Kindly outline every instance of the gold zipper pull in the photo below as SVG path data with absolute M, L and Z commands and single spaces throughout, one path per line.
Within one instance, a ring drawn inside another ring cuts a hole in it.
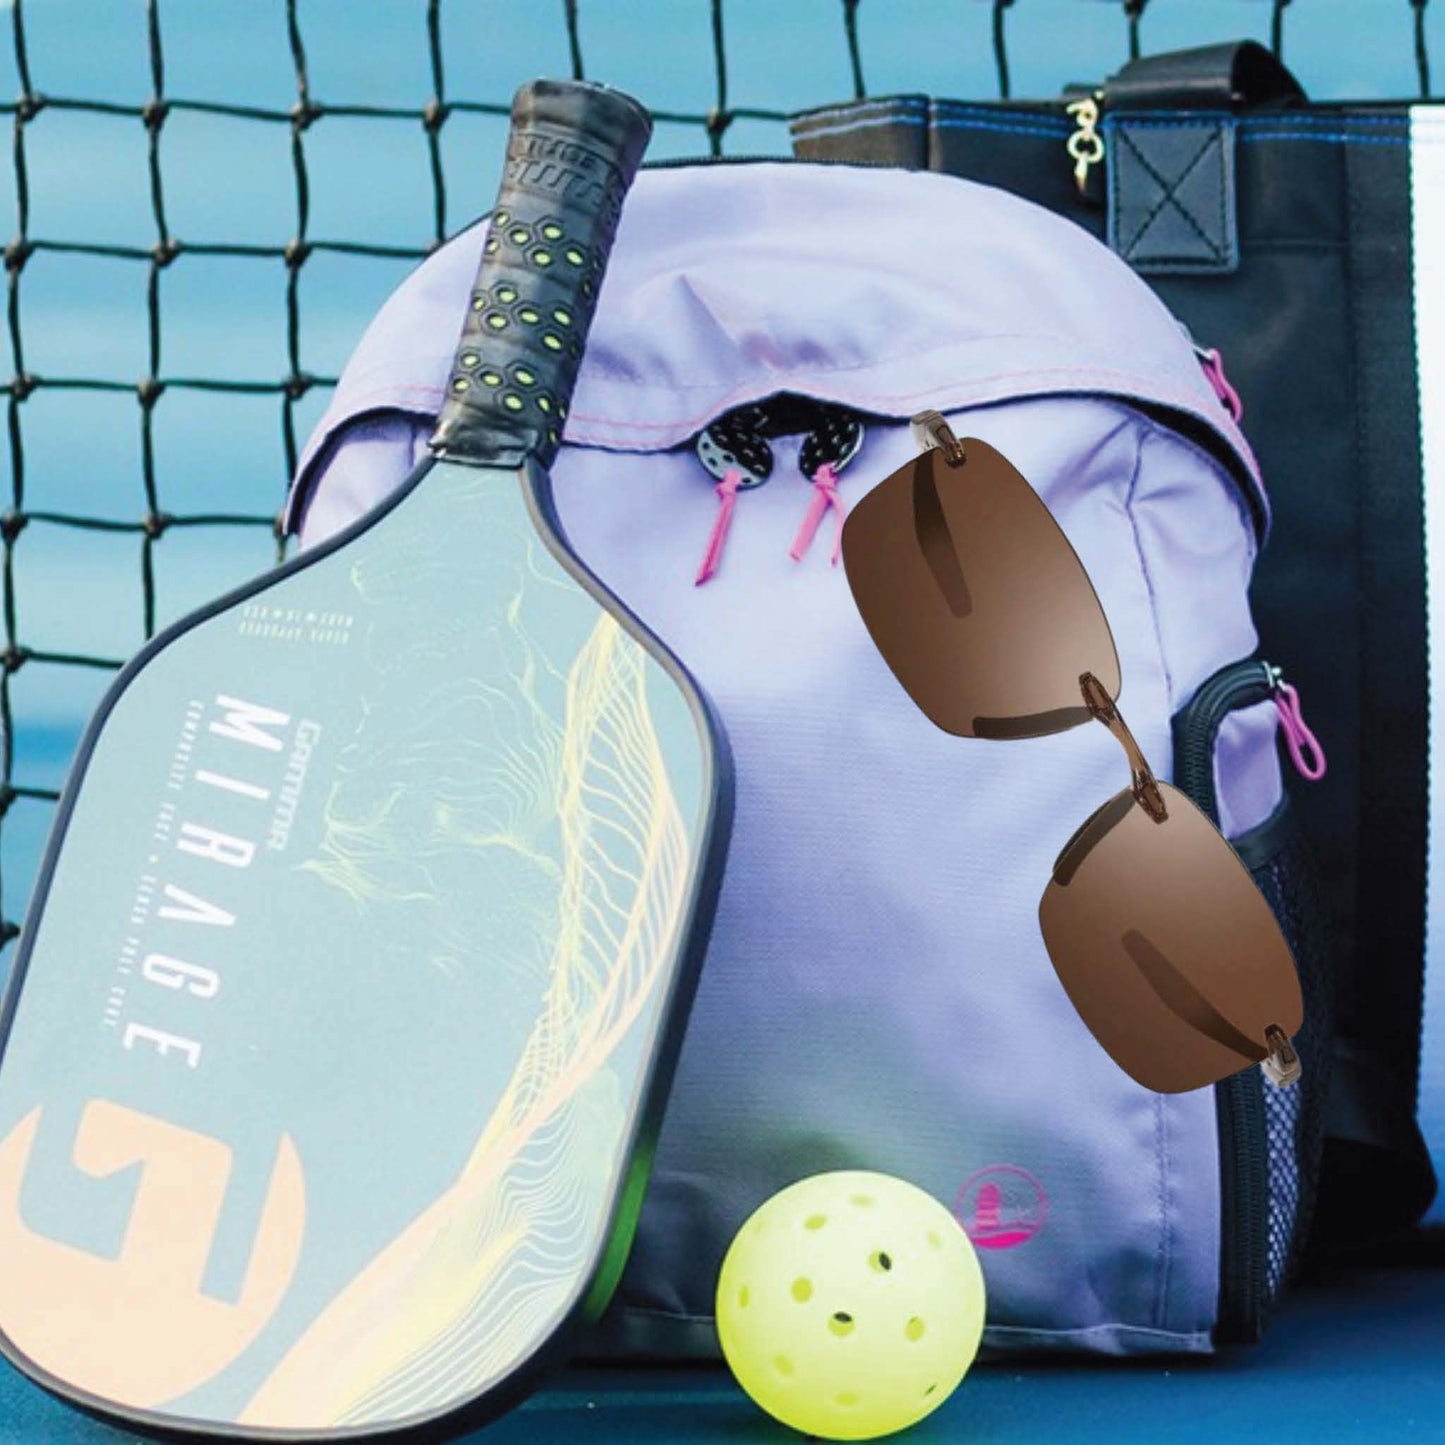
M 1076 129 L 1070 134 L 1066 143 L 1067 152 L 1074 161 L 1074 176 L 1081 195 L 1086 191 L 1089 171 L 1092 166 L 1103 159 L 1105 152 L 1104 142 L 1098 131 L 1101 113 L 1100 106 L 1104 92 L 1098 92 L 1069 104 L 1065 110 L 1076 120 Z
M 1298 1082 L 1302 1073 L 1302 1067 L 1297 1053 L 1289 1039 L 1277 1025 L 1271 1025 L 1266 1031 L 1266 1043 L 1272 1052 L 1261 1063 L 1262 1071 L 1278 1088 L 1288 1087 Z

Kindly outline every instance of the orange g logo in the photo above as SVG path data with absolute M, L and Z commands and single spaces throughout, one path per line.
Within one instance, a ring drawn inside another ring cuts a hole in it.
M 206 1382 L 241 1355 L 274 1315 L 295 1273 L 305 1227 L 305 1187 L 298 1153 L 290 1136 L 282 1136 L 239 1300 L 230 1305 L 203 1294 L 202 1283 L 232 1173 L 232 1149 L 220 1141 L 106 1101 L 94 1100 L 85 1107 L 75 1142 L 73 1163 L 85 1174 L 100 1180 L 139 1165 L 140 1176 L 119 1257 L 110 1260 L 30 1231 L 20 1216 L 21 1188 L 40 1124 L 40 1108 L 28 1115 L 0 1145 L 0 1331 L 38 1367 L 104 1399 L 135 1408 L 154 1408 Z

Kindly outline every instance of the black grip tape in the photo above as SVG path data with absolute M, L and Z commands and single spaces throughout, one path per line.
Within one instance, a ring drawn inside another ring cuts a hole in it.
M 641 104 L 620 92 L 587 82 L 536 80 L 516 92 L 502 185 L 483 248 L 483 255 L 431 448 L 449 458 L 513 467 L 531 453 L 545 468 L 556 454 L 624 198 L 651 135 L 651 119 Z

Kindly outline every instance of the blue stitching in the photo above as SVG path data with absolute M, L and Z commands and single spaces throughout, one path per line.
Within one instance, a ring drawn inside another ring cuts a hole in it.
M 925 102 L 901 99 L 877 103 L 874 113 L 836 125 L 814 126 L 805 121 L 798 127 L 799 138 L 841 134 L 871 126 L 901 124 L 909 126 L 972 129 L 986 132 L 1053 137 L 1068 136 L 1071 128 L 1065 123 L 1055 124 L 1040 116 L 1034 125 L 993 119 L 992 113 L 970 108 L 958 102 L 942 102 L 930 123 Z M 1245 142 L 1291 140 L 1367 145 L 1411 145 L 1410 122 L 1402 117 L 1353 117 L 1343 122 L 1332 117 L 1291 116 L 1286 123 L 1274 119 L 1236 121 L 1238 138 Z M 1157 119 L 1115 113 L 1104 117 L 1101 128 L 1108 133 L 1121 124 L 1146 127 L 1206 127 L 1219 125 L 1219 118 L 1210 119 L 1184 113 L 1170 113 Z M 1390 127 L 1399 133 L 1391 135 L 1360 135 L 1353 131 L 1362 126 Z M 1285 123 L 1291 129 L 1271 129 Z M 836 114 L 850 113 L 840 108 Z
M 853 119 L 841 124 L 814 126 L 799 125 L 794 129 L 798 139 L 807 139 L 814 136 L 840 134 L 866 128 L 892 124 L 920 127 L 926 126 L 927 118 L 924 113 L 902 114 L 886 112 Z
M 1115 129 L 1122 125 L 1130 129 L 1149 128 L 1173 129 L 1180 128 L 1217 128 L 1230 122 L 1230 116 L 1225 113 L 1212 113 L 1203 117 L 1185 114 L 1163 118 L 1144 118 L 1133 112 L 1115 113 L 1104 115 L 1100 127 L 1105 130 Z
M 806 140 L 816 136 L 843 134 L 857 130 L 894 124 L 900 124 L 922 128 L 928 123 L 923 115 L 884 115 L 851 120 L 844 124 L 810 127 L 806 129 L 799 127 L 796 132 L 798 140 Z
M 1240 130 L 1268 130 L 1275 127 L 1333 128 L 1337 130 L 1361 126 L 1389 127 L 1404 130 L 1412 123 L 1405 117 L 1277 115 L 1238 117 L 1229 112 L 1159 112 L 1115 111 L 1105 113 L 1101 123 L 1105 127 L 1122 123 L 1132 126 L 1156 126 L 1209 125 L 1232 120 Z
M 1053 133 L 1067 136 L 1075 128 L 1069 121 L 1044 115 L 1024 112 L 1001 112 L 993 108 L 971 105 L 965 102 L 942 100 L 937 102 L 935 108 L 940 113 L 946 112 L 962 116 L 976 116 L 991 122 L 1021 122 L 1048 129 Z
M 890 97 L 852 103 L 847 105 L 824 107 L 792 117 L 793 122 L 805 125 L 809 124 L 815 119 L 824 119 L 831 116 L 855 116 L 865 113 L 872 114 L 892 108 L 906 108 L 916 111 L 926 111 L 929 103 L 926 97 Z
M 1361 145 L 1381 145 L 1408 146 L 1412 143 L 1409 135 L 1391 136 L 1363 136 L 1346 133 L 1314 133 L 1295 131 L 1263 132 L 1244 132 L 1239 138 L 1246 142 L 1277 140 L 1293 140 L 1327 142 Z
M 1298 114 L 1286 114 L 1283 123 L 1294 125 L 1301 124 L 1307 126 L 1384 126 L 1407 127 L 1411 122 L 1405 116 L 1333 116 Z M 1242 118 L 1239 123 L 1243 126 L 1253 128 L 1258 127 L 1263 128 L 1282 123 L 1278 115 Z
M 935 119 L 935 125 L 950 128 L 961 128 L 1017 134 L 1043 136 L 1055 139 L 1065 137 L 1070 133 L 1068 128 L 1046 128 L 1035 126 L 1023 126 L 997 123 L 966 118 L 951 119 L 940 116 Z
M 930 124 L 925 116 L 893 114 L 855 120 L 846 124 L 799 129 L 796 134 L 801 141 L 818 136 L 843 134 L 861 129 L 897 124 L 921 128 Z M 964 119 L 951 119 L 939 116 L 933 123 L 942 128 L 959 128 L 993 132 L 1041 136 L 1056 138 L 1067 135 L 1067 130 L 1016 126 L 980 120 Z

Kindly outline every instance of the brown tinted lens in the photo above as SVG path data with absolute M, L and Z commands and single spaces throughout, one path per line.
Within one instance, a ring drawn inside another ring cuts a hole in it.
M 1157 824 L 1126 790 L 1095 812 L 1060 854 L 1039 910 L 1044 939 L 1060 980 L 1079 1014 L 1114 1060 L 1143 1086 L 1161 1092 L 1180 1092 L 1216 1082 L 1266 1057 L 1265 1033 L 1272 1024 L 1292 1038 L 1302 1025 L 1302 998 L 1292 955 L 1271 909 L 1240 860 L 1211 822 L 1178 789 L 1159 783 L 1169 816 Z
M 843 530 L 843 554 L 849 585 L 872 638 L 899 681 L 932 722 L 954 734 L 1006 738 L 1050 734 L 1089 720 L 1080 693 L 1080 675 L 1092 671 L 1117 698 L 1120 672 L 1112 638 L 1092 585 L 1070 543 L 1032 488 L 1001 454 L 976 438 L 966 438 L 964 465 L 951 467 L 941 451 L 933 447 L 889 476 L 856 504 Z

